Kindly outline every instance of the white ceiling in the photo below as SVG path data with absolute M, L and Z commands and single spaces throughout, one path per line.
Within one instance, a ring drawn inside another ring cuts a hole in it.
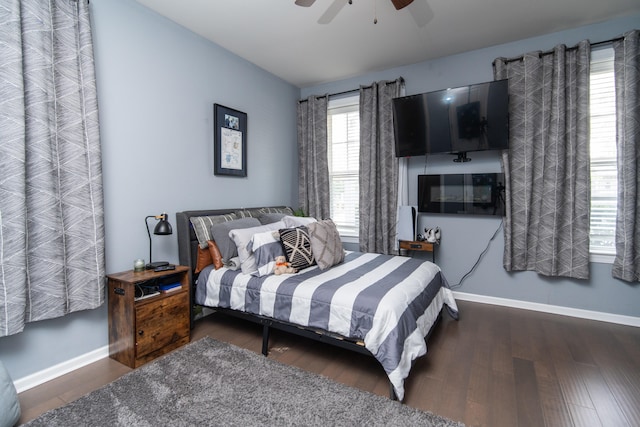
M 416 0 L 407 8 L 397 12 L 389 0 L 354 0 L 352 5 L 347 4 L 328 25 L 316 23 L 334 0 L 318 0 L 308 8 L 295 5 L 293 0 L 136 0 L 147 7 L 291 83 L 301 88 L 371 72 L 541 35 L 639 12 L 640 0 Z M 430 11 L 433 16 L 426 25 L 419 27 L 413 16 L 423 16 Z M 372 23 L 376 15 L 378 24 Z

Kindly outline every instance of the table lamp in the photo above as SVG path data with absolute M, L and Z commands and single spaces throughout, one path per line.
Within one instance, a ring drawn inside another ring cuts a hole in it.
M 149 239 L 149 262 L 146 266 L 146 269 L 154 269 L 158 267 L 169 265 L 169 263 L 165 261 L 160 261 L 152 262 L 152 241 L 148 223 L 148 218 L 153 218 L 160 221 L 156 225 L 154 229 L 154 235 L 168 235 L 172 234 L 172 228 L 170 224 L 167 219 L 168 215 L 164 213 L 160 215 L 153 215 L 145 217 L 145 222 L 148 235 Z

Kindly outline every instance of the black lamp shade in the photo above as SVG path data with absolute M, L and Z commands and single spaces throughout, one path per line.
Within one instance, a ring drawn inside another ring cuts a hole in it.
M 172 228 L 170 223 L 165 219 L 161 219 L 157 224 L 154 229 L 154 234 L 157 235 L 171 235 L 172 233 Z

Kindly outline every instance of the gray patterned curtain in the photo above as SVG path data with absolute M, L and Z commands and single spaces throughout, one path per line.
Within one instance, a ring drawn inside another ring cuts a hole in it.
M 330 218 L 330 187 L 327 148 L 327 114 L 328 96 L 311 96 L 305 100 L 299 101 L 297 108 L 297 123 L 299 158 L 299 204 L 307 215 L 320 219 Z
M 502 160 L 507 183 L 506 202 L 504 268 L 508 271 L 531 270 L 547 276 L 562 276 L 585 279 L 589 277 L 589 217 L 590 195 L 589 146 L 589 79 L 590 45 L 586 40 L 574 48 L 559 45 L 550 53 L 532 52 L 517 60 L 497 58 L 494 63 L 494 78 L 499 79 L 509 78 L 510 104 L 510 149 L 504 152 Z
M 0 337 L 23 331 L 25 323 L 62 316 L 74 311 L 96 308 L 104 302 L 104 234 L 101 162 L 95 77 L 89 10 L 87 0 L 7 0 L 0 8 L 0 305 Z
M 616 254 L 612 272 L 614 277 L 631 282 L 640 280 L 640 197 L 640 128 L 640 30 L 634 30 L 625 34 L 623 39 L 614 42 L 614 65 L 616 82 L 618 187 L 618 196 L 616 230 Z
M 359 246 L 361 251 L 388 254 L 397 253 L 396 244 L 396 227 L 398 192 L 398 162 L 395 156 L 392 104 L 391 100 L 401 95 L 403 82 L 401 78 L 390 82 L 385 81 L 373 83 L 370 87 L 360 87 L 360 178 L 359 182 L 360 190 L 359 204 L 360 208 Z

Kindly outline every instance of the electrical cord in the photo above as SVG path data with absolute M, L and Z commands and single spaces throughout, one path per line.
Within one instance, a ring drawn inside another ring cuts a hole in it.
M 476 268 L 479 264 L 481 260 L 488 250 L 492 241 L 494 240 L 500 230 L 503 226 L 503 220 L 501 220 L 498 227 L 488 242 L 484 250 L 480 254 L 474 265 L 471 268 L 460 280 L 457 284 L 449 286 L 453 290 L 460 288 L 463 282 Z

